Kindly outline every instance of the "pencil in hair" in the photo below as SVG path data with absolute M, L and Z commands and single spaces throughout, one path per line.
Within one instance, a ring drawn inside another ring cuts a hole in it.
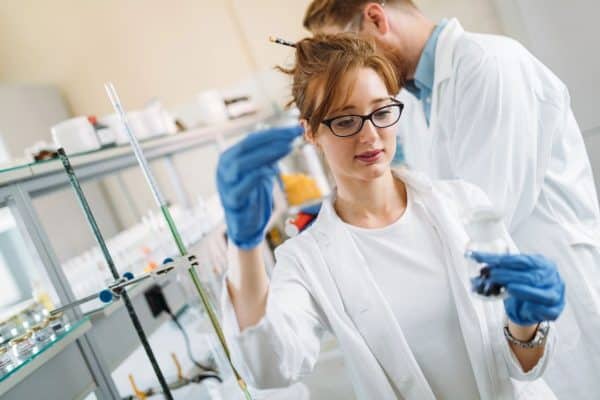
M 290 47 L 296 48 L 296 44 L 285 40 L 283 39 L 272 36 L 270 36 L 269 39 L 271 42 L 279 44 Z

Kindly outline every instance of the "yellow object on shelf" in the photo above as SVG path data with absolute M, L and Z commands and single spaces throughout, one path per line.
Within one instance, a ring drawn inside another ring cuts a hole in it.
M 146 393 L 140 390 L 137 386 L 135 382 L 134 378 L 132 374 L 129 374 L 128 377 L 132 388 L 134 392 L 134 396 L 139 400 L 146 400 L 147 398 Z
M 289 205 L 292 206 L 299 205 L 313 200 L 317 200 L 321 198 L 322 194 L 315 180 L 311 177 L 304 174 L 285 174 L 281 176 Z

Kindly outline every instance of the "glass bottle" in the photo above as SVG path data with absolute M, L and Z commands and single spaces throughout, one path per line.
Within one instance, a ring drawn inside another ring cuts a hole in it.
M 26 360 L 30 357 L 38 352 L 38 347 L 36 342 L 31 331 L 25 334 L 18 337 L 10 341 L 9 343 L 12 348 L 13 354 L 15 359 L 22 362 Z
M 472 278 L 472 289 L 480 298 L 488 300 L 503 299 L 507 296 L 505 288 L 501 285 L 488 283 L 484 280 L 489 276 L 489 270 L 485 264 L 479 263 L 470 257 L 472 252 L 478 252 L 496 254 L 508 254 L 510 249 L 509 245 L 504 238 L 504 227 L 501 215 L 491 208 L 481 208 L 473 211 L 465 226 L 466 231 L 470 239 L 467 245 L 465 255 L 468 259 L 469 269 L 469 274 Z
M 61 312 L 56 314 L 48 316 L 49 327 L 53 330 L 54 334 L 59 335 L 70 329 L 70 325 L 64 313 Z
M 40 347 L 45 345 L 53 341 L 56 337 L 54 331 L 50 325 L 48 320 L 45 320 L 39 324 L 32 327 L 31 331 L 36 342 Z
M 14 367 L 14 361 L 9 350 L 8 346 L 0 346 L 0 377 L 10 372 Z

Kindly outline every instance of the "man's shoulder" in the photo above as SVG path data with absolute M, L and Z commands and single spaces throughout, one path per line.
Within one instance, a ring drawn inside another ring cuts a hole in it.
M 453 60 L 455 65 L 464 64 L 480 64 L 487 60 L 492 60 L 496 63 L 502 63 L 506 62 L 511 63 L 527 61 L 533 60 L 533 56 L 529 52 L 521 43 L 512 38 L 500 35 L 468 32 L 466 32 L 457 40 L 453 55 Z
M 483 80 L 491 84 L 499 84 L 514 85 L 520 81 L 524 87 L 533 88 L 538 97 L 554 103 L 558 99 L 562 99 L 566 88 L 563 82 L 549 69 L 538 60 L 519 42 L 511 38 L 500 35 L 465 32 L 459 39 L 456 44 L 453 55 L 453 66 L 455 80 L 467 83 Z

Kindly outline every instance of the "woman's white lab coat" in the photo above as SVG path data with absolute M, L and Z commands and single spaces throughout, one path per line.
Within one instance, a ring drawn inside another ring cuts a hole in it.
M 600 369 L 600 238 L 600 214 L 592 172 L 581 133 L 571 110 L 568 90 L 561 81 L 516 41 L 503 37 L 465 32 L 457 20 L 451 20 L 441 33 L 437 43 L 430 126 L 426 125 L 422 104 L 405 90 L 399 96 L 407 105 L 400 121 L 400 131 L 408 164 L 436 179 L 463 179 L 482 188 L 498 209 L 504 212 L 506 225 L 517 246 L 524 252 L 541 253 L 557 263 L 567 287 L 567 306 L 557 325 L 562 344 L 555 361 L 545 376 L 560 398 L 600 399 L 600 391 L 597 381 Z
M 240 334 L 233 309 L 225 291 L 223 299 L 224 327 L 235 354 L 243 359 L 251 375 L 249 380 L 258 387 L 277 387 L 286 386 L 310 372 L 318 357 L 321 333 L 327 329 L 336 336 L 345 358 L 358 398 L 367 400 L 378 399 L 434 400 L 434 396 L 407 343 L 401 327 L 375 283 L 364 257 L 353 242 L 350 234 L 334 215 L 332 204 L 326 202 L 313 226 L 302 234 L 289 240 L 276 251 L 277 262 L 271 281 L 266 317 Z M 463 182 L 432 182 L 418 174 L 401 170 L 396 173 L 414 193 L 415 202 L 421 202 L 443 244 L 449 280 L 469 358 L 482 399 L 554 399 L 552 393 L 540 377 L 552 358 L 556 339 L 552 328 L 544 356 L 533 370 L 524 374 L 503 336 L 504 312 L 502 302 L 483 302 L 470 293 L 469 273 L 464 253 L 468 239 L 462 225 L 462 217 L 471 208 L 490 204 L 480 190 Z M 427 331 L 424 327 L 422 340 L 435 340 L 446 333 Z

